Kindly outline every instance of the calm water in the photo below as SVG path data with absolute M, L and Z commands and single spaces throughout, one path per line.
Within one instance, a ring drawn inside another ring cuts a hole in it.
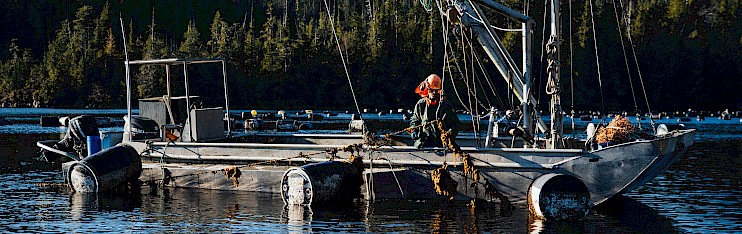
M 690 127 L 699 129 L 695 145 L 665 173 L 647 184 L 607 205 L 592 211 L 585 220 L 565 222 L 538 221 L 529 219 L 525 206 L 519 206 L 513 213 L 501 213 L 497 206 L 489 207 L 480 204 L 473 208 L 469 204 L 425 201 L 378 201 L 372 204 L 350 204 L 343 208 L 312 210 L 303 208 L 285 207 L 280 197 L 271 194 L 184 189 L 155 189 L 144 186 L 141 190 L 121 195 L 84 195 L 71 192 L 62 185 L 61 173 L 45 163 L 35 161 L 38 150 L 34 145 L 37 140 L 56 138 L 65 130 L 59 127 L 41 127 L 31 124 L 0 125 L 0 232 L 101 232 L 105 231 L 138 232 L 264 232 L 275 233 L 298 232 L 342 233 L 353 232 L 464 232 L 468 233 L 489 232 L 544 232 L 549 233 L 582 232 L 598 233 L 739 232 L 742 228 L 742 175 L 742 123 L 735 119 L 730 121 L 710 120 L 685 124 Z

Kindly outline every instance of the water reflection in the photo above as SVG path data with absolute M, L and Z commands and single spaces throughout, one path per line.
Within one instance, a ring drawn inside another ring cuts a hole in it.
M 311 207 L 307 206 L 299 205 L 284 205 L 284 211 L 282 214 L 282 218 L 288 225 L 289 232 L 294 233 L 300 233 L 303 231 L 307 231 L 302 227 L 311 226 L 312 218 L 313 213 L 312 212 Z M 307 230 L 311 232 L 311 229 Z
M 502 216 L 499 204 L 473 204 L 466 202 L 434 201 L 378 201 L 371 204 L 360 202 L 339 206 L 314 209 L 303 206 L 286 206 L 279 196 L 270 194 L 189 189 L 157 188 L 144 187 L 140 190 L 123 194 L 87 194 L 55 189 L 54 184 L 48 185 L 39 182 L 50 176 L 56 178 L 56 174 L 46 173 L 30 180 L 18 174 L 11 174 L 11 181 L 5 180 L 0 185 L 7 186 L 0 194 L 0 198 L 8 201 L 0 204 L 0 224 L 15 231 L 31 231 L 92 232 L 118 230 L 137 232 L 287 232 L 295 233 L 316 232 L 341 232 L 346 233 L 369 232 L 395 232 L 399 233 L 426 232 L 446 233 L 457 232 L 470 233 L 493 232 L 505 233 L 578 232 L 677 232 L 673 220 L 650 206 L 631 197 L 622 197 L 592 211 L 585 220 L 552 222 L 532 219 L 524 205 L 515 204 L 515 208 L 509 216 Z M 18 216 L 19 212 L 31 215 Z M 37 226 L 41 220 L 45 226 Z
M 679 232 L 673 226 L 672 220 L 659 214 L 655 209 L 630 197 L 624 196 L 619 196 L 600 206 L 594 209 L 598 214 L 616 222 L 615 225 L 623 231 L 627 232 L 660 233 L 672 233 Z
M 137 190 L 133 192 L 129 192 L 116 194 L 112 193 L 103 193 L 99 194 L 95 193 L 88 193 L 70 192 L 70 218 L 73 220 L 81 220 L 87 214 L 110 211 L 114 211 L 131 212 L 142 207 L 142 201 L 141 196 Z
M 699 125 L 699 141 L 665 173 L 629 194 L 594 210 L 584 220 L 555 222 L 530 219 L 526 205 L 516 204 L 514 209 L 505 209 L 498 204 L 483 205 L 478 203 L 473 206 L 468 202 L 430 201 L 379 201 L 369 204 L 360 202 L 327 208 L 286 207 L 280 197 L 274 194 L 167 188 L 155 188 L 147 186 L 122 194 L 89 195 L 72 192 L 62 185 L 62 176 L 58 169 L 32 160 L 38 150 L 34 145 L 36 141 L 55 137 L 48 135 L 30 135 L 0 134 L 0 202 L 0 232 L 206 232 L 262 232 L 271 233 L 298 232 L 325 232 L 360 233 L 373 232 L 414 233 L 421 232 L 464 233 L 492 232 L 503 233 L 555 233 L 571 232 L 610 233 L 725 232 L 734 232 L 742 228 L 742 172 L 742 125 Z M 718 137 L 716 134 L 732 134 L 736 137 Z

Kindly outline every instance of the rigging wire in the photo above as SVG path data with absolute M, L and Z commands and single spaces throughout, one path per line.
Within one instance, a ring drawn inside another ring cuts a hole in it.
M 356 96 L 348 70 L 344 56 L 342 50 L 334 25 L 334 19 L 330 11 L 329 4 L 328 6 L 327 0 L 324 0 L 324 1 L 328 15 L 334 37 L 338 47 L 338 50 L 340 54 L 344 69 L 346 76 L 348 80 L 352 95 L 357 111 L 359 114 L 360 119 L 363 120 L 359 105 Z
M 541 80 L 543 79 L 543 74 L 544 58 L 545 50 L 548 50 L 545 37 L 546 33 L 548 12 L 548 5 L 549 0 L 545 0 L 544 5 L 542 27 L 542 37 L 540 49 L 539 68 L 539 72 L 538 79 L 532 77 L 532 81 L 536 82 L 538 86 L 536 90 L 542 90 L 542 84 Z M 542 92 L 538 92 L 538 96 L 536 99 L 536 106 L 540 105 Z M 547 77 L 547 90 L 548 88 L 548 84 L 550 79 Z M 526 110 L 522 110 L 524 114 Z M 544 130 L 545 135 L 547 130 Z M 532 115 L 532 117 L 534 116 L 536 115 Z
M 460 96 L 461 96 L 455 84 L 451 86 L 454 88 L 454 92 L 459 102 L 466 111 L 470 111 L 464 104 L 464 103 Z M 451 66 L 450 64 L 445 67 L 448 70 L 449 74 L 449 80 L 450 78 L 452 84 L 454 84 L 453 75 L 453 71 L 451 71 Z M 462 75 L 460 68 L 459 70 L 458 61 L 454 59 L 453 60 L 456 65 L 457 70 L 462 77 L 463 77 L 463 73 Z M 447 49 L 451 49 L 452 50 L 453 49 L 448 46 L 446 46 Z M 452 53 L 454 52 L 452 51 L 451 51 Z M 448 60 L 447 57 L 446 60 Z
M 470 41 L 466 40 L 466 43 L 464 40 L 466 36 L 466 33 L 461 33 L 462 37 L 461 36 L 462 42 L 461 40 L 462 49 L 461 54 L 463 58 L 464 72 L 465 76 L 463 78 L 465 82 L 464 82 L 466 86 L 468 98 L 468 104 L 472 114 L 472 123 L 474 128 L 474 113 L 476 113 L 475 106 L 472 106 L 472 97 L 476 98 L 476 95 L 473 95 L 472 89 L 469 80 L 470 76 L 469 75 L 469 66 L 470 62 L 467 58 L 467 48 L 466 50 L 467 44 L 471 50 L 472 45 Z M 468 30 L 469 34 L 473 34 L 472 30 Z
M 505 109 L 504 104 L 502 100 L 500 95 L 498 94 L 497 90 L 492 83 L 491 78 L 486 74 L 488 74 L 485 70 L 484 66 L 481 61 L 479 57 L 475 52 L 474 57 L 476 62 L 477 60 L 477 63 L 484 77 L 484 80 L 486 80 L 490 89 L 495 97 L 497 98 L 497 101 L 501 108 Z M 492 106 L 488 98 L 487 100 L 489 105 L 487 106 Z
M 461 71 L 464 70 L 461 65 L 455 57 L 451 58 L 451 60 L 453 60 L 455 67 L 458 72 L 459 76 L 463 78 L 462 79 L 466 81 L 466 77 L 468 77 L 468 71 L 466 75 L 465 73 Z M 462 100 L 460 92 L 458 90 L 455 85 L 453 85 L 455 93 L 457 96 L 461 105 L 465 108 L 465 110 L 470 112 L 474 109 L 467 109 L 467 107 L 466 103 Z M 480 107 L 487 108 L 486 104 L 485 106 L 474 94 L 474 99 L 479 106 Z M 449 64 L 448 69 L 450 74 L 451 72 L 451 79 L 450 77 L 452 84 L 454 81 L 453 76 L 454 76 L 452 71 L 451 71 L 451 67 Z M 453 50 L 453 45 L 448 48 L 451 50 L 450 54 L 456 54 Z M 466 94 L 471 95 L 474 93 L 470 90 L 472 89 L 467 88 L 468 93 Z
M 431 12 L 433 8 L 432 4 L 432 0 L 420 0 L 420 2 L 423 7 L 427 12 Z
M 483 13 L 481 12 L 480 11 L 476 4 L 474 4 L 472 0 L 468 0 L 468 1 L 472 7 L 472 10 L 474 10 L 479 19 L 484 19 Z M 517 67 L 511 59 L 507 59 L 507 57 L 503 57 L 504 62 L 508 65 L 509 69 L 513 71 L 518 71 Z M 500 54 L 507 54 L 507 51 L 505 47 L 504 49 L 500 43 L 495 43 Z M 499 38 L 492 32 L 490 27 L 484 27 L 491 38 L 494 40 Z M 528 99 L 528 97 L 524 97 L 524 101 Z M 520 81 L 523 82 L 525 81 Z
M 484 75 L 480 75 L 480 73 L 474 72 L 475 71 L 481 71 L 481 74 L 484 74 L 487 72 L 482 68 L 481 63 L 478 59 L 478 56 L 476 56 L 476 53 L 472 53 L 472 60 L 473 82 L 476 82 L 475 87 L 475 89 L 480 90 L 481 90 L 482 94 L 482 97 L 486 103 L 486 105 L 482 104 L 484 106 L 488 109 L 493 106 L 491 101 L 490 100 L 483 84 L 482 81 Z M 479 69 L 480 70 L 476 70 L 474 66 L 475 65 L 474 61 L 476 64 Z
M 468 0 L 468 1 L 472 7 L 472 9 L 480 19 L 484 19 L 483 13 L 481 12 L 480 11 L 476 4 L 473 3 L 472 0 Z M 509 72 L 512 71 L 518 71 L 517 67 L 511 59 L 503 58 L 505 63 L 509 68 Z M 491 30 L 490 27 L 484 27 L 486 30 L 489 36 L 494 40 L 498 38 Z M 507 54 L 507 52 L 505 48 L 503 48 L 501 44 L 497 43 L 495 43 L 500 54 Z M 512 74 L 508 74 L 508 78 L 512 83 L 513 76 Z M 523 97 L 523 99 L 527 101 L 530 97 Z M 523 82 L 525 81 L 519 80 L 519 82 Z
M 447 25 L 444 19 L 445 14 L 439 4 L 439 12 L 442 17 L 442 23 L 445 29 L 444 34 L 444 65 L 444 69 L 443 73 L 444 75 L 443 80 L 445 80 L 446 68 L 450 74 L 451 83 L 454 84 L 453 76 L 453 72 L 451 69 L 450 60 L 453 60 L 458 72 L 461 77 L 466 77 L 463 73 L 460 65 L 455 57 L 455 56 L 449 60 L 448 56 L 450 54 L 456 54 L 451 44 L 448 39 L 447 32 Z M 455 93 L 460 104 L 466 111 L 471 113 L 473 109 L 471 108 L 467 108 L 467 106 L 462 99 L 460 93 L 455 85 L 452 85 Z M 487 108 L 486 104 L 485 106 L 475 95 L 475 99 L 479 105 L 480 105 L 484 108 Z M 467 41 L 472 40 L 467 37 L 465 33 L 461 33 Z M 486 77 L 486 73 L 477 58 L 477 60 L 482 68 L 483 73 Z M 462 46 L 465 43 L 461 42 Z M 494 91 L 494 92 L 497 97 L 496 91 Z M 476 53 L 474 53 L 474 54 L 476 58 Z M 450 53 L 448 52 L 450 48 Z
M 639 65 L 634 46 L 630 31 L 630 15 L 627 20 L 627 37 L 628 37 L 634 60 L 637 70 L 642 88 L 643 93 L 646 103 L 650 121 L 653 131 L 655 128 L 655 124 L 652 118 L 652 113 L 646 91 L 641 71 Z M 621 7 L 623 13 L 624 9 L 622 4 Z
M 539 71 L 538 80 L 537 82 L 539 86 L 537 90 L 541 90 L 541 81 L 540 81 L 543 77 L 544 54 L 544 52 L 545 46 L 540 46 Z M 544 14 L 542 26 L 542 37 L 541 44 L 539 45 L 545 45 L 546 24 L 547 16 L 546 12 L 548 11 L 548 0 L 545 0 L 544 5 Z M 539 92 L 537 100 L 537 102 L 540 102 L 541 98 L 541 92 Z
M 630 84 L 630 88 L 632 95 L 633 100 L 635 109 L 635 111 L 638 115 L 639 111 L 635 92 L 634 90 L 633 81 L 631 77 L 631 74 L 628 62 L 628 58 L 626 52 L 621 27 L 621 23 L 619 19 L 617 10 L 615 0 L 612 1 L 613 5 L 614 13 L 616 19 L 618 31 L 619 31 L 619 37 L 621 42 L 623 55 L 624 55 L 624 59 Z
M 571 116 L 571 126 L 574 133 L 575 125 L 575 120 L 574 122 L 576 111 L 575 113 L 574 104 L 574 82 L 573 73 L 574 75 L 573 66 L 573 51 L 572 18 L 572 7 L 571 0 L 568 1 L 569 11 L 569 37 L 570 55 L 569 60 L 570 58 L 570 86 L 571 92 L 570 90 L 571 98 L 571 104 L 570 108 L 571 108 L 570 112 Z
M 446 72 L 447 70 L 450 76 L 448 76 L 451 80 L 452 86 L 459 102 L 464 109 L 466 109 L 466 107 L 460 96 L 456 86 L 453 79 L 453 72 L 451 71 L 450 64 L 448 57 L 448 51 L 450 48 L 453 55 L 453 50 L 448 39 L 448 31 L 449 33 L 448 25 L 446 22 L 446 16 L 442 8 L 442 3 L 439 1 L 437 1 L 440 16 L 441 16 L 442 31 L 442 35 L 444 43 L 444 63 L 442 69 L 442 85 L 445 84 Z M 455 59 L 454 62 L 458 63 Z M 459 68 L 459 74 L 461 72 Z
M 492 25 L 490 25 L 490 29 L 491 28 L 502 31 L 509 32 L 521 32 L 524 30 L 521 28 L 503 28 Z M 475 17 L 470 13 L 468 12 L 463 13 L 469 16 L 470 16 L 473 21 L 482 24 L 480 25 L 485 25 L 483 21 Z
M 595 24 L 594 19 L 593 7 L 592 0 L 588 0 L 590 7 L 591 18 L 594 40 L 594 44 L 596 60 L 598 77 L 599 84 L 600 88 L 601 104 L 601 122 L 604 121 L 605 113 L 604 95 L 603 94 L 602 80 L 600 70 L 600 66 L 598 53 L 597 40 Z
M 442 80 L 442 88 L 445 83 L 446 71 L 447 66 L 448 68 L 448 52 L 447 48 L 449 43 L 448 40 L 448 24 L 446 23 L 446 19 L 445 14 L 442 8 L 442 3 L 438 0 L 436 2 L 437 7 L 439 11 L 439 15 L 441 16 L 442 34 L 444 46 L 443 66 L 441 69 L 442 77 L 441 82 Z M 455 90 L 455 85 L 454 88 Z
M 476 81 L 476 71 L 474 68 L 474 55 L 475 53 L 473 44 L 470 39 L 468 42 L 471 56 L 470 54 L 469 60 L 471 68 L 471 82 L 473 89 L 473 93 L 475 100 L 479 103 L 481 103 L 478 98 L 477 88 Z M 477 145 L 480 144 L 478 136 L 478 132 L 480 128 L 479 113 L 479 106 L 475 104 L 474 110 L 471 114 L 474 133 L 475 139 L 477 139 Z M 474 31 L 470 30 L 470 37 L 473 37 L 473 32 Z

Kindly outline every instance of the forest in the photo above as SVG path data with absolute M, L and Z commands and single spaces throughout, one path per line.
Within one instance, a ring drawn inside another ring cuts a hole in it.
M 495 107 L 501 109 L 517 108 L 518 104 L 502 77 L 467 28 L 455 27 L 440 13 L 446 10 L 445 1 L 419 0 L 321 0 L 314 1 L 282 0 L 73 1 L 31 1 L 1 0 L 0 19 L 4 21 L 0 38 L 0 103 L 4 107 L 121 108 L 126 106 L 125 61 L 180 57 L 218 57 L 227 59 L 231 109 L 324 109 L 337 110 L 410 108 L 419 97 L 412 91 L 429 73 L 444 74 L 446 98 L 459 110 L 475 111 Z M 653 111 L 742 109 L 742 31 L 738 0 L 576 0 L 561 2 L 560 81 L 563 110 Z M 534 92 L 543 94 L 546 87 L 546 63 L 543 43 L 549 32 L 544 26 L 545 1 L 496 1 L 529 16 L 536 22 L 533 40 L 533 74 Z M 131 71 L 135 98 L 158 97 L 165 93 L 164 68 L 151 66 L 140 66 Z M 204 78 L 191 85 L 220 98 L 222 87 L 221 67 L 192 71 Z M 516 61 L 521 61 L 521 31 L 497 30 L 498 34 Z M 521 29 L 521 23 L 483 7 L 491 23 L 498 28 Z M 546 107 L 550 96 L 536 93 L 540 106 Z

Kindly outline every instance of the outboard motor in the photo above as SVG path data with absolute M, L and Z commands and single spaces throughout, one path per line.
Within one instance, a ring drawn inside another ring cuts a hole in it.
M 159 138 L 160 131 L 157 122 L 149 118 L 141 116 L 133 115 L 131 119 L 131 126 L 133 134 L 132 137 L 133 140 L 137 140 L 155 138 Z M 127 127 L 129 119 L 128 116 L 124 116 L 125 123 L 124 130 L 126 131 Z M 127 135 L 126 132 L 123 134 Z
M 74 152 L 82 158 L 87 157 L 87 143 L 86 145 L 87 136 L 98 136 L 98 126 L 94 116 L 82 115 L 73 118 L 66 122 L 67 130 L 65 137 L 61 140 L 53 145 L 52 147 L 66 152 Z M 43 156 L 47 162 L 54 162 L 58 160 L 60 155 L 46 151 Z

